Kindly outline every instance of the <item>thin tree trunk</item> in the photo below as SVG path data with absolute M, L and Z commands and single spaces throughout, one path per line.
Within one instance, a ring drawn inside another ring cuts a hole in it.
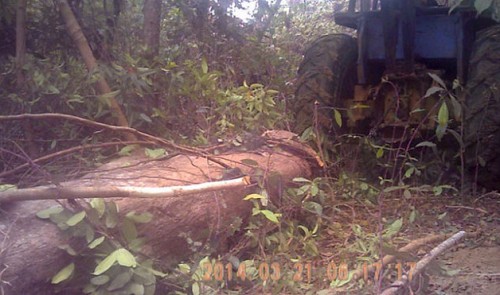
M 15 58 L 16 66 L 16 87 L 18 92 L 23 96 L 25 88 L 25 77 L 23 71 L 23 67 L 25 63 L 26 45 L 26 12 L 27 0 L 17 0 L 16 23 L 16 60 Z M 23 131 L 27 144 L 28 152 L 30 157 L 36 158 L 38 153 L 34 143 L 33 129 L 30 121 L 28 119 L 22 123 Z
M 22 69 L 24 65 L 25 61 L 26 43 L 25 20 L 26 16 L 26 4 L 27 0 L 17 0 L 16 25 L 16 85 L 18 89 L 22 88 L 24 81 L 24 77 Z
M 98 69 L 98 64 L 82 31 L 71 9 L 66 0 L 58 0 L 60 10 L 65 22 L 69 34 L 77 46 L 89 72 L 92 72 Z M 109 98 L 110 107 L 112 114 L 116 117 L 118 126 L 128 127 L 129 125 L 127 120 L 122 110 L 115 97 L 114 96 Z M 100 94 L 102 95 L 111 93 L 111 89 L 104 77 L 101 76 L 96 83 L 97 88 Z M 126 134 L 124 139 L 131 141 L 136 140 L 135 136 L 130 134 Z
M 145 0 L 143 8 L 144 19 L 143 30 L 144 45 L 146 46 L 146 56 L 151 58 L 159 54 L 159 50 L 160 30 L 161 14 L 162 0 Z

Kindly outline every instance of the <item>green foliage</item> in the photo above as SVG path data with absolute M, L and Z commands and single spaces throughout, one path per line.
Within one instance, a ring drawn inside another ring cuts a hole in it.
M 497 21 L 500 21 L 500 5 L 498 1 L 490 0 L 453 0 L 450 4 L 450 11 L 454 11 L 457 7 L 464 6 L 473 7 L 477 12 L 477 16 L 483 16 L 490 17 Z
M 80 238 L 80 241 L 86 244 L 85 248 L 80 247 L 75 250 L 71 245 L 62 245 L 58 247 L 76 259 L 52 277 L 52 284 L 61 284 L 76 278 L 87 280 L 87 284 L 82 291 L 86 294 L 120 294 L 124 293 L 131 294 L 154 294 L 156 277 L 163 277 L 167 275 L 154 269 L 150 260 L 137 254 L 146 241 L 138 235 L 136 224 L 149 223 L 153 218 L 151 214 L 146 212 L 139 214 L 133 211 L 126 214 L 124 218 L 120 218 L 117 213 L 117 208 L 115 202 L 107 202 L 102 199 L 96 198 L 90 201 L 88 209 L 75 213 L 66 208 L 59 206 L 48 208 L 37 213 L 38 218 L 50 220 L 70 237 Z M 100 233 L 100 237 L 95 237 L 96 233 Z

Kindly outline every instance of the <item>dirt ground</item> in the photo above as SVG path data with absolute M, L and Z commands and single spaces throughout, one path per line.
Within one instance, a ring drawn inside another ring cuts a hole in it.
M 445 200 L 432 202 L 415 207 L 428 210 L 422 215 L 428 215 L 428 220 L 421 225 L 421 230 L 425 229 L 435 231 L 450 229 L 464 230 L 469 233 L 476 233 L 476 237 L 470 237 L 448 250 L 437 259 L 439 269 L 444 267 L 445 271 L 433 271 L 431 266 L 427 272 L 430 279 L 428 288 L 424 294 L 441 295 L 448 294 L 481 295 L 500 295 L 500 195 L 496 193 L 491 193 L 482 197 L 459 201 L 452 201 L 453 205 Z M 444 212 L 448 212 L 444 218 L 432 218 L 432 213 Z M 434 224 L 434 229 L 429 228 Z
M 446 254 L 440 261 L 452 269 L 456 269 L 460 272 L 450 277 L 438 276 L 431 277 L 431 288 L 436 295 L 453 294 L 487 295 L 500 294 L 500 246 L 486 246 L 474 247 L 462 245 L 458 250 Z
M 449 294 L 472 295 L 500 295 L 500 193 L 489 193 L 481 196 L 459 199 L 452 197 L 427 195 L 415 196 L 409 199 L 401 198 L 387 198 L 384 203 L 386 216 L 406 218 L 413 209 L 417 211 L 417 218 L 400 236 L 405 242 L 397 243 L 399 248 L 414 240 L 433 234 L 453 234 L 463 230 L 468 235 L 456 245 L 448 249 L 426 268 L 424 275 L 420 277 L 419 284 L 415 284 L 407 294 L 442 295 Z M 415 255 L 417 261 L 439 244 L 435 243 L 426 246 L 411 255 Z M 338 293 L 341 294 L 377 294 L 373 285 L 367 285 L 365 289 L 351 293 Z M 357 215 L 355 222 L 360 222 L 368 216 L 361 207 L 356 207 Z M 383 284 L 383 290 L 395 280 L 386 280 Z

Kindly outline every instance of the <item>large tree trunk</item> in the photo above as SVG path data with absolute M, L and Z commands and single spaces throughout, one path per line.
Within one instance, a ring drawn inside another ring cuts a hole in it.
M 143 30 L 144 45 L 146 46 L 146 56 L 151 58 L 159 54 L 159 50 L 160 30 L 162 0 L 145 0 L 143 8 L 144 19 Z
M 154 219 L 139 229 L 148 241 L 142 251 L 159 261 L 175 263 L 191 254 L 190 249 L 185 237 L 181 237 L 181 233 L 187 234 L 194 241 L 216 248 L 222 249 L 231 230 L 231 225 L 238 217 L 245 221 L 251 214 L 252 204 L 242 199 L 259 187 L 249 186 L 245 188 L 196 194 L 189 196 L 154 199 L 114 199 L 123 215 L 131 211 L 153 213 Z M 28 201 L 3 204 L 0 219 L 0 241 L 2 241 L 2 286 L 7 294 L 55 294 L 55 289 L 47 281 L 69 261 L 69 255 L 56 247 L 68 242 L 54 224 L 35 218 L 36 212 L 54 205 L 55 201 Z M 161 187 L 199 183 L 221 179 L 225 170 L 222 166 L 203 157 L 180 155 L 164 161 L 149 161 L 143 158 L 133 157 L 123 158 L 102 166 L 96 171 L 79 180 L 65 183 L 72 186 L 91 186 L 96 187 L 108 185 L 123 186 Z M 252 175 L 258 168 L 267 175 L 279 174 L 279 180 L 269 181 L 267 189 L 273 202 L 278 203 L 283 189 L 295 176 L 310 177 L 312 172 L 309 162 L 290 152 L 267 149 L 254 153 L 243 153 L 224 155 L 217 159 L 224 163 L 240 169 L 243 174 Z M 250 167 L 241 163 L 245 159 L 250 159 L 258 163 L 258 167 Z M 80 290 L 64 290 L 63 294 L 80 294 Z
M 66 0 L 58 0 L 60 10 L 65 22 L 69 34 L 79 50 L 89 72 L 92 72 L 98 70 L 98 64 L 91 50 L 87 40 L 82 31 L 71 9 Z M 118 125 L 127 127 L 129 126 L 128 122 L 115 97 L 113 96 L 108 98 L 112 114 L 116 117 L 117 123 Z M 110 87 L 104 77 L 100 76 L 96 83 L 97 89 L 101 95 L 108 94 L 112 92 Z M 137 140 L 133 134 L 125 134 L 125 139 L 131 141 Z

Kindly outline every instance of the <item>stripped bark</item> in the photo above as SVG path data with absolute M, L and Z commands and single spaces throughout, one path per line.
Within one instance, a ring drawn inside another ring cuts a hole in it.
M 103 198 L 161 198 L 178 197 L 227 189 L 244 187 L 251 184 L 248 176 L 234 179 L 208 182 L 198 184 L 164 187 L 149 187 L 127 186 L 105 186 L 77 187 L 70 185 L 47 186 L 22 189 L 11 189 L 4 191 L 0 191 L 0 203 L 17 201 L 38 200 L 61 199 Z

